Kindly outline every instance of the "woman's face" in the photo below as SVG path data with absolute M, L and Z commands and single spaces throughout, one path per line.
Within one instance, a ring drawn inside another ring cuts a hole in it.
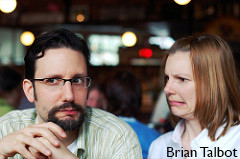
M 194 111 L 196 103 L 196 95 L 195 84 L 193 76 L 193 72 L 191 63 L 190 58 L 190 53 L 188 52 L 184 52 L 178 51 L 175 54 L 171 54 L 167 59 L 165 68 L 166 84 L 164 90 L 165 93 L 167 97 L 170 107 L 172 113 L 176 116 L 189 120 L 194 119 Z

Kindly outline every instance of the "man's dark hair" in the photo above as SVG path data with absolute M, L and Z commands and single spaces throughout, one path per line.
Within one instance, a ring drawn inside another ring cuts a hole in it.
M 119 71 L 108 80 L 106 80 L 106 83 L 104 83 L 103 89 L 105 97 L 107 101 L 107 111 L 108 111 L 118 116 L 135 117 L 138 113 L 142 103 L 142 93 L 141 84 L 137 77 L 132 73 L 127 71 Z
M 20 85 L 22 81 L 22 77 L 21 74 L 16 71 L 12 68 L 7 66 L 1 66 L 0 69 L 0 92 L 10 92 L 16 88 Z
M 89 61 L 90 55 L 88 47 L 86 43 L 83 39 L 72 32 L 66 29 L 58 29 L 43 34 L 37 37 L 32 45 L 30 46 L 24 59 L 25 61 L 25 78 L 29 79 L 33 79 L 35 74 L 35 69 L 36 60 L 44 56 L 45 51 L 48 49 L 65 48 L 69 48 L 82 53 L 85 59 L 88 68 L 89 64 Z

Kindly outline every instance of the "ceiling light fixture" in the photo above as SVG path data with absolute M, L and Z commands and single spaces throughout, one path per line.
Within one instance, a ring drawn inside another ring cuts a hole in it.
M 35 38 L 34 34 L 33 33 L 29 31 L 26 31 L 22 33 L 20 37 L 20 40 L 23 45 L 28 46 L 29 46 L 34 42 Z
M 0 10 L 5 13 L 10 13 L 14 11 L 17 5 L 17 1 L 15 0 L 0 0 Z
M 136 37 L 135 33 L 128 31 L 126 32 L 122 35 L 122 42 L 125 46 L 130 47 L 134 46 L 135 45 L 137 41 L 137 37 Z
M 177 4 L 182 5 L 186 5 L 192 0 L 174 0 Z

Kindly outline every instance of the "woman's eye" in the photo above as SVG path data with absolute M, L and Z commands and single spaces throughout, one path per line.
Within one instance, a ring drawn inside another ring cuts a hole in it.
M 180 80 L 184 82 L 188 80 L 188 79 L 180 77 L 179 78 Z

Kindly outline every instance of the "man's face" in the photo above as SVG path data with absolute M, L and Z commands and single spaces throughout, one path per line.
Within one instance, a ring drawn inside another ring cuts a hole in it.
M 67 131 L 71 130 L 75 124 L 76 129 L 80 127 L 83 120 L 85 106 L 87 95 L 87 88 L 85 87 L 78 89 L 73 88 L 70 82 L 68 81 L 61 87 L 54 89 L 40 81 L 35 81 L 34 84 L 35 94 L 37 98 L 34 99 L 37 111 L 39 123 L 49 122 L 49 121 L 53 122 L 57 124 Z M 45 51 L 45 55 L 41 58 L 36 61 L 35 79 L 50 78 L 55 78 L 70 79 L 78 77 L 87 76 L 87 68 L 85 60 L 83 54 L 68 48 L 59 48 L 55 49 L 50 49 Z

